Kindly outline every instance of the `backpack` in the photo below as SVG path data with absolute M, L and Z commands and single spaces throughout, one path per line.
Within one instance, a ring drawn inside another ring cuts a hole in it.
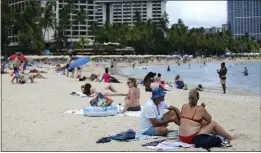
M 222 140 L 218 137 L 210 135 L 204 134 L 200 134 L 196 136 L 192 139 L 192 143 L 196 145 L 194 146 L 198 148 L 200 147 L 205 149 L 209 151 L 210 151 L 210 148 L 215 147 L 220 147 L 222 143 Z

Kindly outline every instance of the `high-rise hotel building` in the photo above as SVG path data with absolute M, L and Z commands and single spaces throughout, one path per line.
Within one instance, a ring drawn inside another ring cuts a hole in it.
M 228 0 L 227 3 L 227 20 L 228 28 L 232 33 L 235 39 L 236 38 L 245 35 L 247 32 L 250 38 L 254 38 L 258 40 L 261 40 L 261 0 Z
M 142 21 L 146 21 L 151 18 L 155 22 L 159 21 L 166 9 L 166 0 L 70 0 L 75 7 L 77 11 L 70 14 L 72 21 L 76 20 L 76 12 L 81 10 L 82 8 L 86 13 L 86 17 L 84 22 L 80 23 L 76 23 L 72 22 L 72 27 L 67 30 L 66 35 L 69 41 L 74 41 L 72 42 L 78 41 L 80 37 L 84 36 L 89 38 L 92 41 L 94 37 L 92 33 L 91 27 L 95 22 L 99 27 L 107 23 L 111 24 L 115 23 L 119 23 L 126 24 L 132 26 L 134 22 L 135 13 L 138 12 L 140 13 Z M 56 0 L 56 6 L 55 10 L 56 14 L 56 19 L 59 19 L 59 11 L 67 4 L 69 0 Z M 26 7 L 26 0 L 9 0 L 9 5 L 13 7 Z M 45 36 L 45 41 L 53 41 L 54 30 L 49 29 Z M 12 42 L 11 45 L 15 45 L 18 41 L 14 33 L 10 32 L 9 34 L 9 38 Z M 46 0 L 39 0 L 44 7 Z

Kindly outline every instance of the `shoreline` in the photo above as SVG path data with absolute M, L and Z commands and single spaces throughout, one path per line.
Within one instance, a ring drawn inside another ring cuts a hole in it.
M 252 96 L 259 97 L 261 93 L 246 92 L 242 91 L 236 91 L 234 87 L 232 90 L 225 94 L 233 95 L 237 95 Z M 256 60 L 254 59 L 249 59 L 251 60 L 245 59 L 241 59 L 239 60 L 225 60 L 219 61 L 217 60 L 206 62 L 206 64 L 209 63 L 225 62 L 226 63 L 244 62 L 261 62 L 261 59 Z M 128 78 L 128 76 L 120 73 L 119 69 L 121 69 L 121 70 L 125 67 L 131 67 L 127 65 L 127 64 L 129 63 L 125 63 L 126 65 L 118 66 L 114 69 L 113 68 L 112 72 L 113 70 L 112 75 L 120 76 L 121 77 Z M 204 88 L 204 92 L 218 93 L 223 90 L 222 89 L 220 85 L 220 87 L 216 86 L 217 87 L 210 87 Z M 145 64 L 137 66 L 135 67 L 153 66 L 158 66 L 167 65 L 163 63 L 153 62 L 154 63 Z M 194 59 L 190 62 L 188 63 L 192 64 L 195 64 L 202 63 Z M 141 77 L 130 76 L 136 79 L 138 81 L 142 81 L 145 76 L 143 78 Z M 170 64 L 168 62 L 168 65 L 174 65 L 178 63 L 175 62 L 173 62 Z M 169 82 L 169 81 L 173 82 L 173 80 L 165 80 L 163 81 Z M 170 88 L 171 90 L 177 88 Z M 190 84 L 196 86 L 198 85 Z M 181 66 L 183 64 L 182 62 Z M 188 64 L 187 62 L 186 64 Z

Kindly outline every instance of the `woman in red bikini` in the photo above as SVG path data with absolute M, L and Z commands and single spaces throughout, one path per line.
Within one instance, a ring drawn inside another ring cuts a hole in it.
M 192 140 L 196 135 L 203 134 L 210 134 L 214 132 L 214 133 L 222 136 L 229 140 L 232 140 L 232 136 L 227 133 L 218 123 L 213 120 L 212 119 L 211 115 L 209 114 L 205 108 L 205 104 L 203 103 L 202 102 L 201 106 L 197 106 L 197 103 L 199 99 L 199 93 L 196 89 L 192 89 L 189 93 L 189 103 L 182 106 L 181 113 L 182 117 L 181 117 L 179 133 L 179 137 L 182 142 L 188 143 L 192 144 Z

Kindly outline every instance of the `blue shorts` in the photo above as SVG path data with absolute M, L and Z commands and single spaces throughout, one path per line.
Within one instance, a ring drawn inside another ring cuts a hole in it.
M 143 132 L 144 135 L 155 136 L 161 136 L 156 134 L 158 133 L 156 131 L 158 130 L 156 128 L 158 127 L 150 127 L 147 131 Z M 168 125 L 163 125 L 166 127 L 169 125 L 167 124 Z M 163 120 L 163 119 L 162 118 L 162 120 Z
M 156 127 L 150 127 L 148 130 L 143 133 L 144 135 L 155 136 L 157 135 L 156 131 Z

